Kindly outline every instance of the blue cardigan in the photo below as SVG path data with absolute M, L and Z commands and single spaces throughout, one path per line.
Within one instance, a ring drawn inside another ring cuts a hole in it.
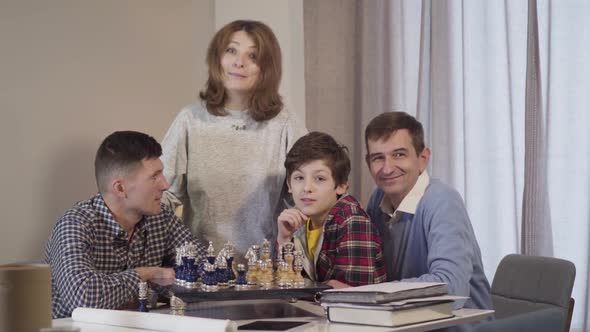
M 398 238 L 404 246 L 400 251 L 403 257 L 395 257 L 394 246 L 384 247 L 385 265 L 392 264 L 393 258 L 397 259 L 396 265 L 400 275 L 392 275 L 392 269 L 388 268 L 387 280 L 442 282 L 448 283 L 449 294 L 470 297 L 463 307 L 469 308 L 492 309 L 490 287 L 483 270 L 481 255 L 464 203 L 458 192 L 440 181 L 431 178 L 427 188 L 418 204 L 414 215 L 406 213 L 398 223 L 408 223 L 399 227 L 404 231 Z M 387 224 L 390 217 L 379 208 L 384 195 L 383 190 L 375 189 L 369 202 L 367 212 L 381 233 L 384 241 L 393 236 L 383 233 L 393 231 Z

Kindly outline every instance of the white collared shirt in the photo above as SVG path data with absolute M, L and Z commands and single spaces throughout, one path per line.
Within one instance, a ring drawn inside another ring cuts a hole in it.
M 387 195 L 384 195 L 382 200 L 380 204 L 380 208 L 384 213 L 388 214 L 391 218 L 389 222 L 398 222 L 402 212 L 411 214 L 415 214 L 415 212 L 419 202 L 420 202 L 429 183 L 429 174 L 425 170 L 418 178 L 415 184 L 407 195 L 403 199 L 395 211 Z

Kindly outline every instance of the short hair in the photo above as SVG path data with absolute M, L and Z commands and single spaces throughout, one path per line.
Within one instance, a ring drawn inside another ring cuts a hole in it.
M 297 140 L 286 156 L 285 165 L 287 176 L 287 180 L 290 181 L 290 177 L 295 170 L 305 164 L 316 160 L 320 160 L 324 161 L 328 168 L 331 170 L 336 186 L 347 183 L 351 167 L 350 160 L 348 154 L 348 150 L 344 145 L 340 145 L 333 137 L 325 133 L 319 132 L 312 132 Z
M 98 149 L 95 158 L 95 176 L 99 192 L 104 193 L 108 191 L 110 179 L 117 172 L 121 172 L 127 174 L 132 171 L 140 165 L 144 159 L 159 158 L 162 154 L 162 149 L 160 144 L 152 137 L 144 133 L 132 131 L 116 131 L 105 138 Z
M 277 39 L 272 30 L 262 22 L 249 20 L 238 20 L 229 23 L 220 29 L 214 36 L 210 43 L 207 53 L 207 62 L 209 76 L 204 90 L 200 92 L 199 96 L 206 103 L 206 107 L 209 113 L 216 116 L 225 116 L 228 112 L 223 108 L 228 98 L 223 83 L 223 70 L 221 64 L 221 60 L 231 40 L 231 36 L 236 32 L 244 30 L 253 41 L 256 48 L 256 62 L 260 69 L 259 77 L 253 88 L 248 104 L 248 110 L 252 118 L 257 121 L 265 121 L 273 118 L 280 112 L 283 107 L 282 99 L 279 93 L 279 89 L 282 73 L 282 61 L 281 50 Z
M 369 153 L 368 142 L 370 140 L 376 141 L 381 139 L 386 140 L 398 130 L 405 129 L 409 132 L 414 147 L 417 154 L 419 154 L 425 149 L 424 136 L 424 132 L 422 124 L 414 117 L 404 112 L 385 112 L 372 119 L 367 126 L 365 132 L 365 143 L 367 151 L 367 158 Z

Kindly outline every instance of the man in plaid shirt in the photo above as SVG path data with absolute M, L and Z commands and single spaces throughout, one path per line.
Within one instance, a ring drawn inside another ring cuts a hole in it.
M 386 273 L 383 261 L 381 239 L 376 228 L 370 221 L 366 213 L 355 198 L 346 193 L 350 168 L 350 162 L 346 148 L 340 145 L 328 134 L 317 132 L 312 132 L 297 141 L 287 155 L 285 164 L 289 189 L 295 203 L 295 207 L 283 211 L 277 219 L 279 232 L 277 239 L 279 246 L 293 239 L 297 250 L 302 250 L 304 271 L 310 279 L 321 282 L 325 282 L 335 288 L 378 283 L 385 281 Z
M 194 241 L 189 230 L 161 200 L 162 194 L 169 186 L 162 173 L 163 165 L 159 158 L 162 152 L 160 144 L 152 137 L 139 132 L 124 131 L 111 134 L 101 144 L 95 157 L 95 174 L 99 193 L 88 200 L 80 202 L 66 212 L 55 225 L 46 247 L 46 262 L 52 266 L 52 292 L 53 318 L 69 317 L 76 307 L 87 307 L 117 309 L 122 307 L 137 297 L 138 282 L 159 279 L 174 279 L 175 248 L 188 241 Z M 203 258 L 204 248 L 199 244 L 199 256 Z

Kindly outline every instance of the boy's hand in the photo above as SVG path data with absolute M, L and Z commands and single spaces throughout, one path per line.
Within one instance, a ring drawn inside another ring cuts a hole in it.
M 279 245 L 283 244 L 290 241 L 293 235 L 300 227 L 304 226 L 308 217 L 300 211 L 296 209 L 292 208 L 293 209 L 285 209 L 279 216 L 277 220 L 278 224 L 278 234 L 277 241 Z

